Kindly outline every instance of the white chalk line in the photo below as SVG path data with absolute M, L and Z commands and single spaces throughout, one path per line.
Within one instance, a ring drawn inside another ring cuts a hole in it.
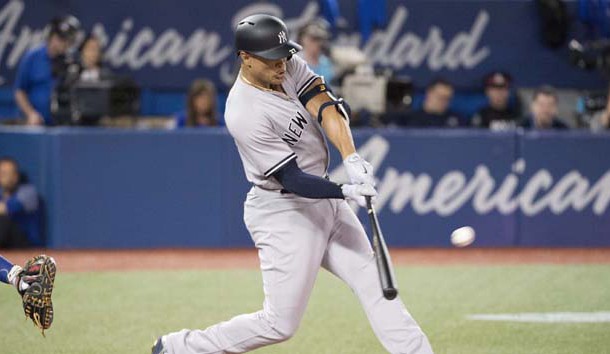
M 558 312 L 536 313 L 493 314 L 473 314 L 465 317 L 470 320 L 487 321 L 522 322 L 533 323 L 610 323 L 610 312 L 600 311 L 602 312 Z

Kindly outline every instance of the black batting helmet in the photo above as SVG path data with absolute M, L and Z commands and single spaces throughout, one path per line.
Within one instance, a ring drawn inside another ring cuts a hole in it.
M 300 45 L 289 39 L 287 28 L 283 21 L 276 17 L 269 15 L 261 14 L 257 14 L 246 17 L 238 23 L 235 36 L 235 45 L 238 53 L 244 51 L 266 59 L 275 60 L 291 56 L 302 49 Z

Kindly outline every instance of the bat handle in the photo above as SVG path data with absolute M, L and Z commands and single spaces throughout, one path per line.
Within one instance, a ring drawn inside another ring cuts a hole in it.
M 365 196 L 365 197 L 367 208 L 370 212 L 373 208 L 372 203 L 372 197 L 368 196 Z
M 385 298 L 388 300 L 392 300 L 396 298 L 398 294 L 398 290 L 396 288 L 392 287 L 388 288 L 384 288 L 383 291 L 384 298 Z

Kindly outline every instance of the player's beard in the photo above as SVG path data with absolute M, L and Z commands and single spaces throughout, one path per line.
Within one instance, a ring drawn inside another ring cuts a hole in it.
M 274 75 L 272 77 L 272 84 L 275 85 L 280 85 L 283 83 L 285 76 L 285 70 L 282 74 L 274 73 Z

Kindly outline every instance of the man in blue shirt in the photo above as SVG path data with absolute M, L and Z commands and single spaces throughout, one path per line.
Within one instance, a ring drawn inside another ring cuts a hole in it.
M 32 246 L 44 246 L 40 234 L 40 219 L 38 197 L 37 191 L 34 186 L 27 184 L 20 183 L 19 168 L 17 162 L 9 158 L 2 158 L 0 161 L 0 248 L 20 248 Z
M 56 83 L 61 66 L 65 63 L 65 55 L 74 42 L 80 28 L 80 22 L 73 16 L 56 17 L 50 22 L 48 36 L 46 42 L 39 46 L 32 49 L 25 54 L 20 63 L 17 72 L 15 82 L 15 101 L 27 120 L 27 125 L 53 125 L 53 119 L 51 113 L 51 96 Z

